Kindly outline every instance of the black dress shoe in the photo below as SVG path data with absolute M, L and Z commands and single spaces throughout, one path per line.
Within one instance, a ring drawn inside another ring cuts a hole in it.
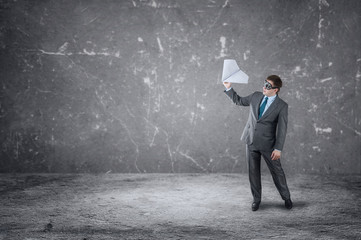
M 292 201 L 290 200 L 292 199 L 288 199 L 286 200 L 285 201 L 285 207 L 288 209 L 292 209 L 293 205 Z
M 253 202 L 252 205 L 252 211 L 257 211 L 259 208 L 260 202 Z

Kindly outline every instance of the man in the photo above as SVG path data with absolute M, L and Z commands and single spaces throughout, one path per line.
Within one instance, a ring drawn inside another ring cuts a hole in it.
M 260 166 L 261 156 L 263 157 L 272 175 L 273 180 L 282 198 L 285 202 L 285 208 L 292 209 L 292 203 L 284 172 L 281 165 L 280 160 L 285 140 L 287 128 L 288 116 L 288 104 L 281 99 L 278 94 L 282 85 L 282 81 L 278 75 L 270 75 L 265 82 L 263 88 L 263 92 L 256 92 L 246 97 L 240 97 L 231 87 L 231 83 L 223 82 L 226 88 L 225 93 L 236 105 L 245 106 L 250 106 L 250 111 L 248 120 L 243 132 L 241 139 L 247 143 L 247 156 L 249 171 L 249 177 L 251 189 L 253 197 L 252 210 L 257 211 L 261 202 L 261 179 Z

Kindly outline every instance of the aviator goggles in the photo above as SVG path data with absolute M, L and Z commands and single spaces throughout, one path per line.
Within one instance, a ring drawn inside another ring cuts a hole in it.
M 279 88 L 277 87 L 272 87 L 272 86 L 266 79 L 264 85 L 265 89 L 269 90 Z

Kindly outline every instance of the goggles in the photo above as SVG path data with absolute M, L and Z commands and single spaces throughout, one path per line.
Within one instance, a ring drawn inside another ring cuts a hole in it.
M 266 79 L 264 85 L 265 89 L 269 90 L 279 88 L 277 87 L 272 87 L 272 86 Z

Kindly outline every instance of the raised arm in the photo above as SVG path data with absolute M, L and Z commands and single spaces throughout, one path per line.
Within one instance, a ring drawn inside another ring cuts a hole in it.
M 237 105 L 244 106 L 249 106 L 252 98 L 253 94 L 250 95 L 246 97 L 240 97 L 231 87 L 231 83 L 225 82 L 223 83 L 226 89 L 225 91 L 224 91 L 229 98 Z

